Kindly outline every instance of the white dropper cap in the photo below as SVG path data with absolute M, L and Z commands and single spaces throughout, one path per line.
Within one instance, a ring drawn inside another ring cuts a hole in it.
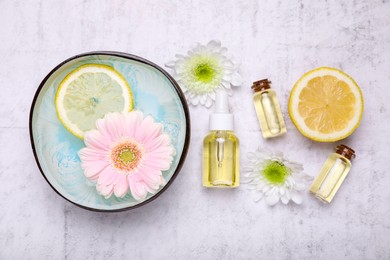
M 233 131 L 234 127 L 234 118 L 233 114 L 229 113 L 228 102 L 228 97 L 226 91 L 222 90 L 217 90 L 216 97 L 215 109 L 214 113 L 210 115 L 210 130 L 224 130 Z

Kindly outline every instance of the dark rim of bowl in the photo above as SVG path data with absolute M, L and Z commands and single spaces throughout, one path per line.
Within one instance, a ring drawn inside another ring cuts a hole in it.
M 134 55 L 121 52 L 109 51 L 93 51 L 91 52 L 83 53 L 69 58 L 62 62 L 53 69 L 50 72 L 43 80 L 40 84 L 34 96 L 30 110 L 29 123 L 29 130 L 30 140 L 35 160 L 42 175 L 47 182 L 56 193 L 66 200 L 74 204 L 75 205 L 87 210 L 99 212 L 119 212 L 137 208 L 142 206 L 154 200 L 162 194 L 171 184 L 177 176 L 183 165 L 188 152 L 190 140 L 190 117 L 187 103 L 185 97 L 178 84 L 163 68 L 143 58 Z M 159 71 L 165 76 L 167 77 L 174 87 L 179 97 L 182 104 L 186 120 L 186 131 L 185 140 L 182 153 L 178 164 L 173 175 L 167 183 L 158 193 L 146 200 L 136 205 L 118 209 L 100 209 L 88 207 L 77 203 L 67 198 L 58 191 L 50 182 L 46 177 L 39 162 L 35 147 L 33 136 L 32 122 L 34 107 L 35 109 L 36 102 L 41 90 L 46 82 L 53 73 L 69 62 L 76 59 L 87 56 L 91 56 L 94 55 L 101 55 L 114 56 L 137 61 L 151 66 Z

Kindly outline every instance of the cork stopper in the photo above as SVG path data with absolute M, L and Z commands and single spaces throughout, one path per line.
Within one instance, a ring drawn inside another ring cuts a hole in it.
M 257 92 L 264 90 L 269 89 L 271 88 L 270 84 L 273 83 L 267 79 L 263 79 L 258 81 L 253 82 L 253 84 L 251 88 L 256 92 Z
M 355 152 L 353 149 L 345 145 L 341 144 L 336 147 L 336 153 L 337 153 L 343 156 L 349 160 L 350 160 L 356 157 Z

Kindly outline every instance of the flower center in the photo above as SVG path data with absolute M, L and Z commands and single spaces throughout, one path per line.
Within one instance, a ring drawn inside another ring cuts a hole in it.
M 130 163 L 134 160 L 135 156 L 134 154 L 131 150 L 127 149 L 123 149 L 119 154 L 119 159 L 124 163 Z
M 118 169 L 123 170 L 129 173 L 130 172 L 136 168 L 140 163 L 144 153 L 143 149 L 138 144 L 133 141 L 128 140 L 123 142 L 122 142 L 117 145 L 113 148 L 111 152 L 111 156 L 112 162 L 114 167 Z
M 287 176 L 289 176 L 291 170 L 282 163 L 277 161 L 270 161 L 263 170 L 262 173 L 266 180 L 271 183 L 276 185 L 279 184 L 283 184 L 286 180 Z
M 210 82 L 213 80 L 216 73 L 214 69 L 210 64 L 206 63 L 201 63 L 196 66 L 194 73 L 197 80 L 206 83 Z

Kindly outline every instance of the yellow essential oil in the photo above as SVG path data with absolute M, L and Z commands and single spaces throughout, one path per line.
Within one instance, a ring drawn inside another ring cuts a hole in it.
M 232 131 L 211 131 L 205 138 L 203 144 L 203 186 L 208 187 L 235 187 L 239 186 L 239 141 Z
M 346 177 L 351 168 L 351 159 L 355 157 L 355 153 L 352 149 L 344 145 L 340 145 L 336 147 L 336 152 L 331 154 L 325 162 L 320 171 L 317 177 L 314 181 L 309 191 L 314 194 L 317 198 L 326 203 L 330 203 Z
M 216 97 L 215 112 L 210 115 L 210 133 L 204 138 L 203 145 L 203 186 L 208 187 L 235 187 L 239 186 L 239 141 L 233 132 L 234 124 L 234 119 L 233 114 L 229 113 L 227 95 L 225 91 L 218 91 Z
M 278 136 L 286 133 L 287 130 L 285 124 L 278 100 L 275 91 L 270 88 L 271 81 L 268 81 L 268 79 L 265 79 L 254 82 L 252 88 L 255 92 L 253 98 L 255 108 L 262 132 L 264 138 L 269 138 Z

